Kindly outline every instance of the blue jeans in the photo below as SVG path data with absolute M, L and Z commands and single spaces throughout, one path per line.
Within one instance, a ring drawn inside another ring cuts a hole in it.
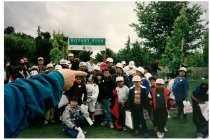
M 107 123 L 112 123 L 113 121 L 111 111 L 110 112 L 111 101 L 110 100 L 112 99 L 106 98 L 103 100 L 103 107 L 104 117 L 104 121 L 109 122 Z
M 71 137 L 76 138 L 78 134 L 78 131 L 71 129 L 64 124 L 64 132 L 66 133 Z M 76 126 L 79 127 L 83 126 L 85 122 L 85 118 L 83 116 L 79 118 L 76 120 Z

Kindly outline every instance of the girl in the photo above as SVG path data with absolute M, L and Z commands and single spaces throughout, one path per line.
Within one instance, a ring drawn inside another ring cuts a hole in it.
M 90 114 L 90 116 L 93 122 L 95 121 L 94 115 L 95 109 L 95 107 L 99 93 L 99 88 L 97 84 L 96 85 L 97 79 L 97 78 L 95 74 L 91 74 L 89 78 L 88 79 L 88 83 L 86 85 L 87 99 L 87 103 Z

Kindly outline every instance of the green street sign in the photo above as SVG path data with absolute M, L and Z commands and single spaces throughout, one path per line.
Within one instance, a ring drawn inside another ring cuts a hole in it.
M 105 38 L 69 38 L 68 41 L 68 46 L 80 45 L 85 46 L 87 45 L 92 46 L 105 46 Z

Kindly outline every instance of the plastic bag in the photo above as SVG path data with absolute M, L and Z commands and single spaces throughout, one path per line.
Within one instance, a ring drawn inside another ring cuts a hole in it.
M 85 136 L 81 128 L 80 127 L 78 128 L 79 132 L 77 136 L 77 138 L 85 138 Z
M 96 102 L 94 115 L 102 115 L 103 113 L 102 107 L 101 103 Z
M 208 108 L 209 103 L 207 102 L 203 103 L 205 104 L 199 104 L 201 111 L 201 112 L 203 116 L 206 120 L 207 122 L 209 119 L 209 106 Z
M 131 113 L 130 111 L 125 111 L 125 116 L 126 114 L 125 121 L 125 125 L 131 129 L 133 129 L 133 125 Z
M 60 108 L 68 104 L 69 102 L 67 97 L 65 96 L 67 95 L 62 94 L 62 96 L 58 105 L 58 108 Z
M 193 110 L 192 107 L 191 103 L 188 101 L 183 101 L 184 107 L 183 109 L 184 113 L 184 114 L 191 113 L 192 113 Z

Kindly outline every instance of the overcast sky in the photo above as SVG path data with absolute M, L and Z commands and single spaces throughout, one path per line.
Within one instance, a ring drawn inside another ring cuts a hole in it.
M 108 48 L 110 48 L 116 52 L 122 48 L 123 48 L 128 36 L 131 38 L 131 42 L 135 42 L 136 39 L 138 39 L 136 33 L 132 27 L 128 26 L 132 23 L 137 23 L 137 19 L 136 14 L 133 10 L 136 6 L 134 1 L 125 1 L 121 2 L 113 1 L 105 2 L 107 1 L 80 2 L 76 1 L 56 2 L 28 2 L 26 1 L 22 2 L 14 1 L 16 2 L 6 1 L 4 4 L 4 28 L 8 26 L 13 26 L 16 32 L 23 32 L 32 36 L 36 36 L 37 26 L 40 25 L 43 32 L 48 31 L 51 33 L 54 31 L 59 31 L 63 32 L 65 36 L 72 37 L 94 37 L 106 38 L 106 43 Z M 203 8 L 208 9 L 208 1 L 204 2 L 196 2 L 201 4 Z M 208 19 L 208 13 L 203 17 Z

